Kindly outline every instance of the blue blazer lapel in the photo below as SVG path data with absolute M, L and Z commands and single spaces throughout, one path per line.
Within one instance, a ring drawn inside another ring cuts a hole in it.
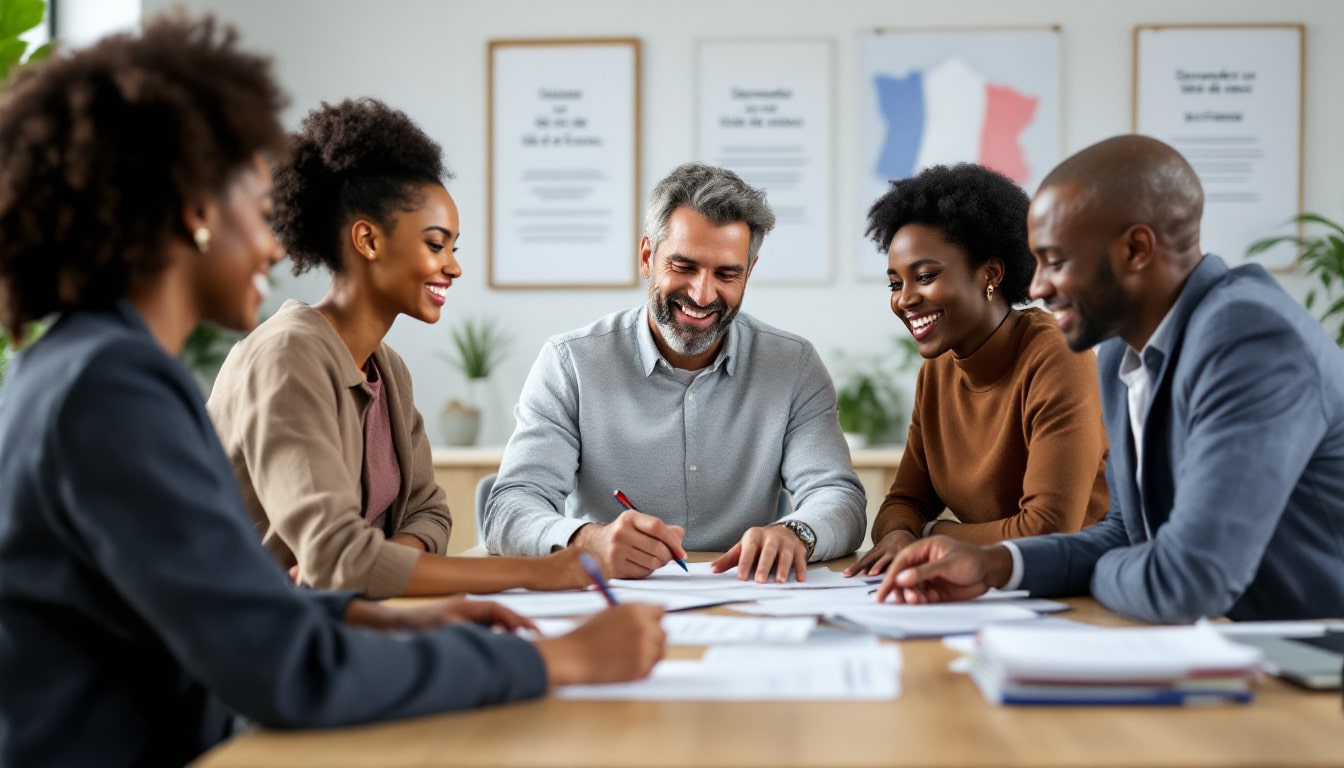
M 1174 502 L 1174 475 L 1184 440 L 1185 425 L 1182 415 L 1175 413 L 1172 388 L 1173 373 L 1179 362 L 1185 339 L 1185 329 L 1191 315 L 1212 287 L 1227 274 L 1228 268 L 1218 256 L 1206 255 L 1189 277 L 1171 311 L 1171 327 L 1170 348 L 1162 358 L 1153 379 L 1152 396 L 1144 422 L 1142 486 L 1139 490 L 1140 508 L 1153 534 L 1169 518 Z M 1135 475 L 1131 469 L 1129 476 L 1132 484 Z
M 1141 504 L 1135 477 L 1135 454 L 1127 400 L 1127 389 L 1119 377 L 1118 371 L 1126 346 L 1124 340 L 1112 339 L 1098 347 L 1099 386 L 1102 398 L 1104 424 L 1109 438 L 1108 467 L 1108 480 L 1111 492 L 1119 505 L 1130 541 L 1135 544 L 1144 541 L 1144 529 Z

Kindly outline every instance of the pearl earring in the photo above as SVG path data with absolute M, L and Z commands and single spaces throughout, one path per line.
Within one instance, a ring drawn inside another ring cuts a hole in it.
M 992 301 L 995 288 L 993 284 L 988 284 L 985 292 L 987 301 Z
M 206 254 L 209 249 L 211 234 L 208 228 L 201 226 L 194 230 L 192 234 L 196 247 L 201 254 Z

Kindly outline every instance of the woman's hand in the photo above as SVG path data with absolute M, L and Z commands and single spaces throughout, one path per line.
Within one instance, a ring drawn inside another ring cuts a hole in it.
M 872 576 L 881 575 L 901 550 L 918 540 L 909 530 L 897 529 L 886 534 L 862 557 L 848 567 L 843 573 L 846 578 L 861 574 Z
M 585 550 L 578 546 L 571 546 L 545 556 L 528 559 L 526 572 L 521 586 L 530 590 L 564 590 L 585 588 L 592 583 L 579 562 L 579 557 Z

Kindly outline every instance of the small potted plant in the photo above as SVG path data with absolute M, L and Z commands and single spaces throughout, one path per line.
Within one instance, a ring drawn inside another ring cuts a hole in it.
M 894 414 L 889 409 L 890 396 L 884 397 L 885 384 L 872 372 L 854 372 L 837 392 L 837 400 L 840 426 L 851 449 L 864 448 L 889 431 Z
M 1344 296 L 1337 296 L 1344 288 L 1344 226 L 1320 214 L 1306 213 L 1294 218 L 1291 223 L 1302 225 L 1314 225 L 1320 229 L 1317 234 L 1304 237 L 1290 235 L 1265 238 L 1250 244 L 1247 253 L 1248 257 L 1258 255 L 1281 243 L 1290 242 L 1301 248 L 1300 263 L 1305 265 L 1307 275 L 1315 277 L 1320 286 L 1308 290 L 1304 302 L 1308 311 L 1314 308 L 1319 296 L 1330 303 L 1319 318 L 1332 331 L 1338 345 L 1344 348 Z
M 839 351 L 840 367 L 846 373 L 838 378 L 837 401 L 840 425 L 851 450 L 865 448 L 874 443 L 899 441 L 898 429 L 902 424 L 904 412 L 903 388 L 906 380 L 922 361 L 912 339 L 898 336 L 894 338 L 891 351 L 885 355 L 855 356 Z
M 451 330 L 452 352 L 440 356 L 465 377 L 467 391 L 462 397 L 450 399 L 441 413 L 441 428 L 446 445 L 460 446 L 475 445 L 480 429 L 483 384 L 504 359 L 510 339 L 492 318 L 467 319 Z

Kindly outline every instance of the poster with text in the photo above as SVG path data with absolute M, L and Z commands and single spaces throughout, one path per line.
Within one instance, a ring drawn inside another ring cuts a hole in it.
M 848 218 L 859 233 L 863 233 L 867 209 L 888 190 L 890 181 L 909 177 L 932 165 L 976 162 L 994 169 L 1016 181 L 1030 194 L 1060 158 L 1060 51 L 1058 30 L 1045 28 L 947 31 L 883 31 L 861 35 L 858 95 L 858 209 Z M 884 276 L 887 256 L 866 239 L 860 243 L 859 277 Z
M 624 287 L 635 285 L 638 248 L 637 208 L 638 180 L 638 40 L 593 40 L 589 41 L 491 41 L 489 51 L 489 284 L 495 288 Z
M 766 190 L 767 199 L 777 219 L 774 231 L 766 238 L 751 279 L 753 283 L 819 283 L 830 279 L 831 148 L 832 48 L 828 41 L 733 42 L 729 41 L 702 41 L 699 46 L 698 71 L 698 156 L 701 161 L 734 170 L 750 185 Z
M 1234 263 L 1244 260 L 1247 247 L 1258 238 L 1295 232 L 1288 223 L 1301 209 L 1303 28 L 1298 25 L 1256 27 L 1136 27 L 1135 131 L 1157 138 L 1175 147 L 1191 164 L 1204 186 L 1205 202 L 1201 231 L 1202 248 Z M 1291 269 L 1298 253 L 1292 244 L 1284 244 L 1254 258 L 1268 268 Z

